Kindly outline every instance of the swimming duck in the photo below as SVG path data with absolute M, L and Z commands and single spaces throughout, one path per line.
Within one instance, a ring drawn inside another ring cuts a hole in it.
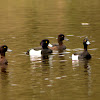
M 58 37 L 57 41 L 58 39 L 58 44 L 52 44 L 54 45 L 49 44 L 48 47 L 53 50 L 55 50 L 62 51 L 66 49 L 66 47 L 63 43 L 63 40 L 67 40 L 68 41 L 70 39 L 66 39 L 64 35 L 65 34 L 59 34 Z
M 0 56 L 1 54 L 0 60 L 0 64 L 6 64 L 7 66 L 8 62 L 5 57 L 5 55 L 6 51 L 10 51 L 10 49 L 7 49 L 9 48 L 5 45 L 1 45 L 3 46 L 0 46 Z
M 43 55 L 47 54 L 51 54 L 52 52 L 52 50 L 48 48 L 49 40 L 47 39 L 45 39 L 41 41 L 40 44 L 42 46 L 42 50 L 40 47 L 40 50 L 32 49 L 28 50 L 26 54 L 31 55 L 29 56 L 34 56 L 41 57 L 41 53 Z
M 72 60 L 76 60 L 85 58 L 86 59 L 91 59 L 91 55 L 89 53 L 87 49 L 88 45 L 90 45 L 90 43 L 88 39 L 89 38 L 85 38 L 83 41 L 84 49 L 85 50 L 81 52 L 77 52 L 73 54 L 72 55 Z

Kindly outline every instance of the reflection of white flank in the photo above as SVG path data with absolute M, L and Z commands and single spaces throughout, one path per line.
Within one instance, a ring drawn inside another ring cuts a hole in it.
M 72 61 L 72 64 L 73 70 L 74 68 L 79 66 L 79 60 L 75 60 L 77 61 Z
M 53 66 L 53 56 L 55 55 L 49 55 L 49 65 L 52 66 Z
M 30 59 L 31 63 L 33 61 L 40 61 L 41 59 L 41 57 L 31 56 L 30 55 Z
M 76 67 L 80 66 L 79 65 L 78 55 L 76 55 L 72 54 L 72 64 L 73 68 Z

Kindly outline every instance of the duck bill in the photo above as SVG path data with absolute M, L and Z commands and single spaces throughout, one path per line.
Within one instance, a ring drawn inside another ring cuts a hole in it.
M 8 52 L 12 52 L 12 50 L 8 48 L 7 50 Z
M 48 45 L 49 47 L 53 47 L 52 44 L 49 43 Z
M 68 41 L 70 40 L 65 37 L 64 38 L 64 39 L 64 40 Z
M 88 41 L 85 43 L 88 45 L 92 44 Z

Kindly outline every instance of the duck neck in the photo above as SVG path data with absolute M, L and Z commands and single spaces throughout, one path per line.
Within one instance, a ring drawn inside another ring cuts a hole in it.
M 5 58 L 5 53 L 2 53 L 1 55 L 1 59 Z
M 2 55 L 1 56 L 5 57 L 5 52 L 0 54 Z
M 48 47 L 46 46 L 42 46 L 43 49 L 48 49 Z
M 58 40 L 59 45 L 63 45 L 63 41 Z
M 87 45 L 84 45 L 84 51 L 87 51 Z

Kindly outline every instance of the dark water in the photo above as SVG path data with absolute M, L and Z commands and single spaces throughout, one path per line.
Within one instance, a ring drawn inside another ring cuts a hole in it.
M 0 7 L 0 45 L 4 44 L 8 45 L 8 47 L 14 51 L 10 52 L 6 52 L 6 57 L 9 63 L 9 66 L 0 66 L 2 70 L 8 71 L 6 73 L 0 72 L 0 100 L 58 100 L 72 100 L 74 97 L 74 100 L 98 100 L 100 97 L 100 39 L 100 5 L 99 7 L 100 1 L 98 0 L 12 0 L 4 1 L 6 0 L 1 0 Z M 52 44 L 57 42 L 56 38 L 59 33 L 63 33 L 71 41 L 64 41 L 64 43 L 67 47 L 66 51 L 61 55 L 56 52 L 48 58 L 49 60 L 42 62 L 41 58 L 35 61 L 30 61 L 30 57 L 25 54 L 27 50 L 33 47 L 38 47 L 41 40 L 45 38 L 49 39 Z M 85 61 L 79 62 L 72 62 L 71 58 L 70 58 L 73 52 L 78 51 L 83 49 L 82 41 L 87 35 L 91 43 L 89 47 L 89 51 L 92 56 L 92 58 L 89 62 Z

